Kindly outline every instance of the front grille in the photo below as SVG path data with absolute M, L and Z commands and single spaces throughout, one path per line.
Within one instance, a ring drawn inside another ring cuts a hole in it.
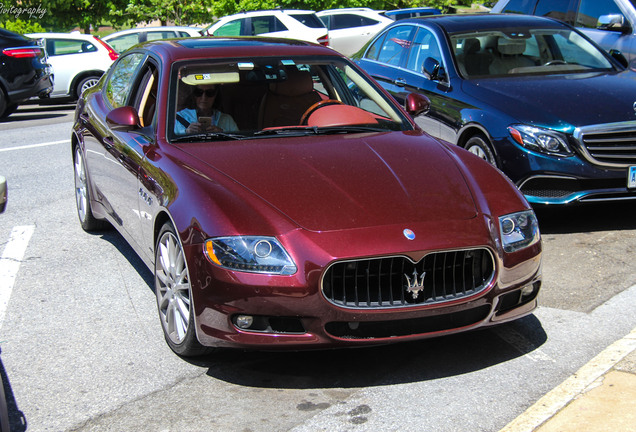
M 613 124 L 592 126 L 581 128 L 575 132 L 575 136 L 583 146 L 583 151 L 587 159 L 594 163 L 607 166 L 624 167 L 631 165 L 636 165 L 636 122 L 626 122 Z
M 443 303 L 474 295 L 486 289 L 494 275 L 494 260 L 488 249 L 472 249 L 464 250 L 430 253 L 415 264 L 408 257 L 400 256 L 339 262 L 332 264 L 324 274 L 322 284 L 322 290 L 325 297 L 334 304 L 342 307 L 363 309 L 376 308 L 394 308 Z

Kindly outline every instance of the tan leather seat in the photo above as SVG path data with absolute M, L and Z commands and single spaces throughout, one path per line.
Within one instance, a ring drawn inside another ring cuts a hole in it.
M 299 125 L 301 117 L 306 110 L 315 103 L 321 100 L 319 94 L 313 90 L 313 81 L 310 73 L 306 71 L 300 71 L 296 69 L 291 69 L 287 71 L 287 79 L 283 81 L 270 84 L 269 88 L 263 98 L 260 109 L 259 116 L 259 124 L 261 128 Z

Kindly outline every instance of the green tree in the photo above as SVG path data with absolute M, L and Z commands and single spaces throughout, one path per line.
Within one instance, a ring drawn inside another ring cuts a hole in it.
M 44 32 L 45 30 L 38 22 L 34 23 L 30 21 L 24 21 L 20 19 L 17 19 L 13 21 L 8 20 L 0 23 L 0 27 L 18 34 L 33 33 Z
M 126 7 L 122 9 L 112 11 L 113 14 L 119 16 L 125 21 L 129 21 L 132 23 L 148 22 L 158 20 L 165 26 L 168 22 L 178 25 L 203 24 L 211 21 L 213 0 L 200 0 L 196 1 L 188 0 L 129 0 Z
M 86 33 L 90 32 L 91 27 L 95 28 L 106 22 L 118 22 L 122 19 L 110 11 L 124 9 L 129 0 L 109 0 L 105 1 L 89 0 L 0 0 L 0 18 L 3 22 L 11 20 L 10 10 L 22 9 L 22 13 L 17 18 L 24 20 L 29 11 L 37 12 L 36 22 L 49 31 L 68 31 L 77 26 Z M 33 15 L 28 18 L 34 20 Z

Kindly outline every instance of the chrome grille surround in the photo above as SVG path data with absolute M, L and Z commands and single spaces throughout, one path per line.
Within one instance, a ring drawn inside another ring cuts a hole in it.
M 332 263 L 323 274 L 321 284 L 322 295 L 331 303 L 340 307 L 352 309 L 378 309 L 401 308 L 446 303 L 474 296 L 488 289 L 495 277 L 495 261 L 490 250 L 485 247 L 427 253 L 418 263 L 403 255 L 340 261 Z M 421 281 L 421 285 L 412 290 Z
M 632 165 L 636 165 L 636 121 L 621 122 L 586 126 L 575 129 L 573 135 L 576 140 L 580 150 L 586 159 L 593 164 L 602 166 L 624 168 Z

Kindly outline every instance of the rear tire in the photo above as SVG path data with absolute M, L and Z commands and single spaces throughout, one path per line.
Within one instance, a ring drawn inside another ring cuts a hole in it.
M 493 149 L 486 138 L 481 135 L 475 135 L 469 139 L 464 146 L 465 149 L 472 153 L 496 167 L 498 166 Z
M 80 80 L 75 89 L 76 98 L 80 98 L 82 96 L 83 92 L 90 88 L 98 83 L 100 76 L 89 76 Z
M 206 354 L 210 349 L 200 344 L 196 336 L 194 317 L 194 308 L 192 302 L 190 279 L 183 249 L 173 227 L 170 223 L 165 223 L 161 228 L 155 250 L 155 290 L 159 316 L 166 341 L 169 346 L 176 354 L 186 357 Z

